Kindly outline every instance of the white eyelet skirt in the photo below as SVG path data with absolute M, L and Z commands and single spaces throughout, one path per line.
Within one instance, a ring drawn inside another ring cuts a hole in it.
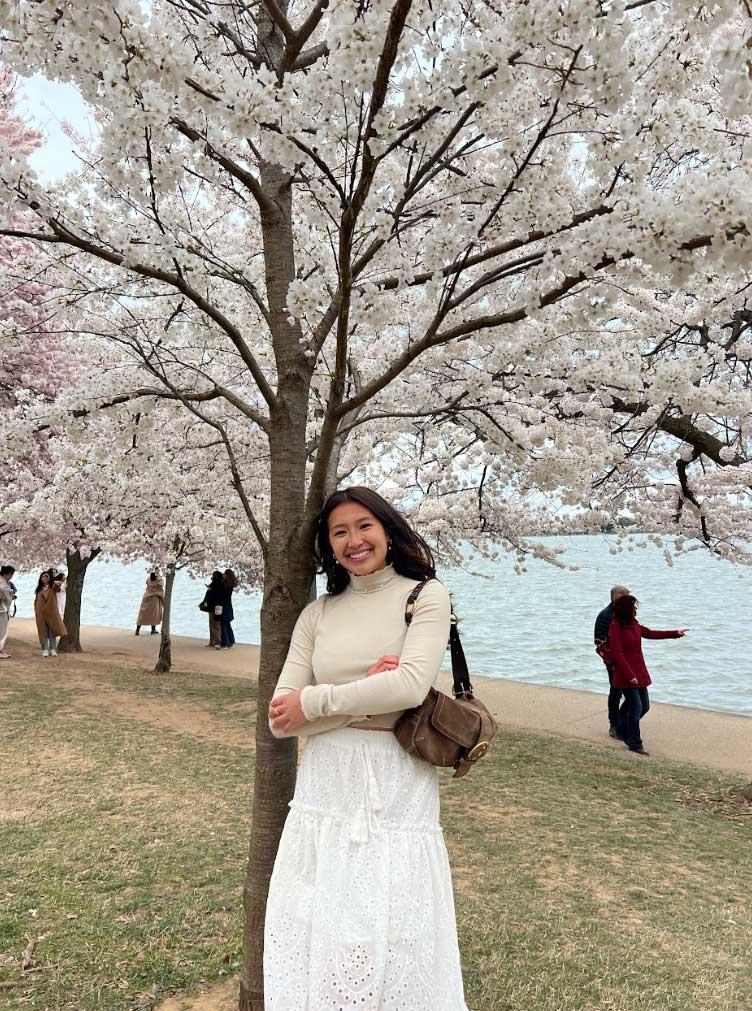
M 307 741 L 271 880 L 266 916 L 264 968 L 266 1011 L 467 1011 L 464 998 L 449 861 L 439 822 L 438 776 L 434 767 L 405 753 L 392 733 L 360 731 L 346 728 L 316 735 Z

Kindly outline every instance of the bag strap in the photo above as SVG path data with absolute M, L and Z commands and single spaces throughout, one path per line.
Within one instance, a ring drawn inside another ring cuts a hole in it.
M 466 660 L 458 629 L 459 620 L 452 606 L 450 623 L 449 646 L 452 665 L 453 685 L 453 692 L 456 699 L 462 698 L 469 699 L 475 698 L 470 679 Z M 411 623 L 416 603 L 421 591 L 431 580 L 427 579 L 413 588 L 408 597 L 405 612 L 405 621 L 409 628 Z

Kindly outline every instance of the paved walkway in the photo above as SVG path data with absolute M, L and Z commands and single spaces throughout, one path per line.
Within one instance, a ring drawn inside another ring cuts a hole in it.
M 752 776 L 752 718 L 654 702 L 643 726 L 645 745 L 653 757 L 698 764 L 722 771 Z M 607 737 L 606 696 L 589 692 L 526 684 L 507 680 L 476 677 L 474 681 L 479 695 L 504 724 L 536 732 L 549 733 L 622 750 L 624 745 Z M 206 640 L 173 635 L 172 640 L 173 665 L 177 669 L 255 679 L 258 671 L 259 646 L 239 644 L 231 650 L 218 651 L 206 647 Z M 107 628 L 83 626 L 81 634 L 82 644 L 87 652 L 107 658 L 126 658 L 152 668 L 158 652 L 159 637 Z M 11 651 L 14 637 L 29 645 L 37 643 L 35 622 L 25 619 L 13 619 L 7 648 Z M 634 761 L 645 761 L 634 755 Z

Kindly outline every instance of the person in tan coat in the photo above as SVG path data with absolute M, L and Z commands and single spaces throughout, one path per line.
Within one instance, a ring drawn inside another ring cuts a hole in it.
M 43 656 L 57 656 L 57 638 L 67 635 L 67 630 L 60 613 L 57 600 L 60 584 L 53 582 L 50 571 L 45 569 L 40 575 L 35 592 L 35 600 L 34 609 L 38 634 Z
M 164 611 L 164 586 L 161 576 L 156 572 L 151 572 L 146 582 L 146 587 L 140 606 L 135 634 L 139 636 L 141 625 L 151 625 L 151 634 L 157 634 L 156 625 L 161 624 Z

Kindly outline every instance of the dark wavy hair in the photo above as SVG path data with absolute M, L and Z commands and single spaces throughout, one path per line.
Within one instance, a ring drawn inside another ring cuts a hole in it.
M 48 586 L 51 587 L 54 579 L 52 569 L 47 569 L 40 572 L 37 585 L 35 589 L 35 597 L 40 593 L 43 588 L 42 579 L 44 575 L 48 575 Z
M 627 625 L 636 620 L 636 615 L 638 600 L 632 595 L 624 595 L 617 598 L 613 603 L 613 615 L 620 625 Z
M 355 486 L 333 493 L 327 500 L 317 520 L 315 551 L 318 572 L 325 574 L 327 578 L 327 592 L 332 595 L 340 594 L 349 584 L 349 572 L 336 561 L 329 537 L 328 520 L 333 510 L 346 502 L 359 504 L 372 513 L 384 528 L 391 543 L 386 562 L 393 564 L 395 571 L 403 576 L 420 581 L 436 577 L 435 565 L 432 553 L 427 543 L 408 523 L 404 517 L 380 495 L 372 490 L 361 486 Z

